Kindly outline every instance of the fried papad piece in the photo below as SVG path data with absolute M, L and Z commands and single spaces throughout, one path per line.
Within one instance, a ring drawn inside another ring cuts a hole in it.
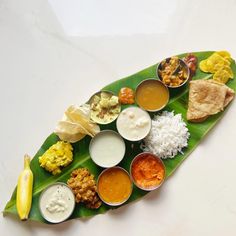
M 213 115 L 219 113 L 217 112 L 223 111 L 226 106 L 230 103 L 234 97 L 234 91 L 227 86 L 221 83 L 215 81 L 211 79 L 212 80 L 195 80 L 190 82 L 189 97 L 187 116 L 187 120 L 194 122 L 201 122 L 208 118 L 209 115 Z
M 99 126 L 90 119 L 90 106 L 86 104 L 82 105 L 83 106 L 72 105 L 66 110 L 62 119 L 58 123 L 56 127 L 54 132 L 58 135 L 61 140 L 69 142 L 74 143 L 82 139 L 87 135 L 94 137 L 100 130 Z

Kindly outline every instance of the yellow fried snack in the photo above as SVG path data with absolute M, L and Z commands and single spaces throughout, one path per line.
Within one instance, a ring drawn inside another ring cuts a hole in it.
M 210 72 L 208 70 L 207 63 L 206 65 L 207 60 L 202 60 L 199 64 L 199 66 L 202 71 L 208 73 L 206 72 Z
M 230 77 L 230 75 L 228 71 L 224 69 L 219 69 L 221 70 L 217 70 L 213 76 L 213 79 L 219 82 L 221 82 L 225 84 L 226 83 L 227 83 Z
M 227 68 L 227 66 L 223 69 L 226 70 L 228 72 L 230 80 L 231 78 L 232 80 L 234 76 L 233 73 L 232 69 L 231 69 L 229 65 Z
M 217 53 L 221 56 L 227 60 L 231 62 L 232 58 L 231 60 L 231 56 L 229 52 L 225 51 L 218 51 Z
M 219 82 L 223 83 L 227 83 L 229 79 L 229 78 L 233 79 L 233 72 L 230 66 L 232 60 L 230 54 L 226 51 L 220 51 L 214 53 L 209 57 L 206 59 L 201 61 L 199 65 L 200 69 L 204 72 L 209 72 L 213 74 L 213 79 Z
M 207 64 L 209 72 L 214 73 L 218 70 L 219 70 L 223 68 L 225 67 L 223 66 L 229 66 L 230 64 L 231 63 L 227 60 L 223 58 L 223 57 L 216 53 L 213 53 L 207 60 Z
M 67 142 L 62 141 L 58 141 L 58 142 L 50 147 L 43 155 L 39 157 L 39 162 L 40 166 L 46 169 L 47 171 L 52 172 L 53 175 L 60 174 L 61 172 L 61 167 L 65 167 L 71 163 L 73 159 L 73 154 L 72 152 L 73 148 L 71 144 Z

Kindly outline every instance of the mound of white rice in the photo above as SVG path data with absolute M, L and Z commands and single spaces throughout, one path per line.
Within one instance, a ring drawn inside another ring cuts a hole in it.
M 176 157 L 177 153 L 179 152 L 183 154 L 182 149 L 188 146 L 188 140 L 191 134 L 189 133 L 185 123 L 182 118 L 181 114 L 174 115 L 174 112 L 163 111 L 160 115 L 156 115 L 152 121 L 152 127 L 150 132 L 148 136 L 144 140 L 144 144 L 140 147 L 145 151 L 151 152 L 163 159 Z

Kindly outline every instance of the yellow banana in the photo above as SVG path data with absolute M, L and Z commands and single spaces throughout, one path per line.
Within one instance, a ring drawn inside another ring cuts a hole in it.
M 24 157 L 24 169 L 20 174 L 19 178 L 18 179 L 16 202 L 17 210 L 19 217 L 22 220 L 27 220 L 31 207 L 32 199 L 33 179 L 33 174 L 30 168 L 30 157 L 26 154 Z

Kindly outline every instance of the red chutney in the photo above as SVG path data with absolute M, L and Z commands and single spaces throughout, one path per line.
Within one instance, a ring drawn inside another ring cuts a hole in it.
M 132 163 L 131 168 L 131 174 L 135 184 L 138 187 L 145 190 L 152 190 L 157 188 L 163 181 L 165 177 L 165 168 L 163 162 L 158 158 L 154 155 L 150 153 L 141 153 L 136 157 Z

